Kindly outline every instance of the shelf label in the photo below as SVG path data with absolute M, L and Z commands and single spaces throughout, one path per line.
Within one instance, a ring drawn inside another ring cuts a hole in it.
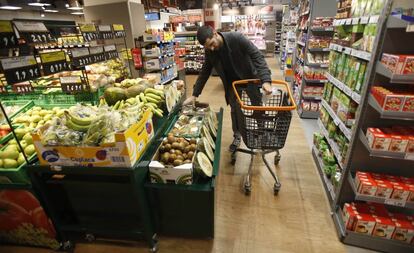
M 17 39 L 13 31 L 12 25 L 10 21 L 6 21 L 0 20 L 0 48 L 7 48 L 16 47 L 17 45 Z
M 12 84 L 21 82 L 33 79 L 40 77 L 40 70 L 34 57 L 35 56 L 23 56 L 19 57 L 7 58 L 1 60 L 1 64 L 8 84 Z
M 368 16 L 364 16 L 366 17 L 361 17 L 360 22 L 362 24 L 368 24 L 370 17 Z
M 80 76 L 70 76 L 66 77 L 60 77 L 60 81 L 62 90 L 64 93 L 72 94 L 82 92 L 86 90 L 85 87 L 85 85 L 83 81 Z
M 113 39 L 113 35 L 114 36 L 110 25 L 99 25 L 98 28 L 101 39 Z
M 75 49 L 71 49 L 72 57 L 72 64 L 75 66 L 80 67 L 94 63 L 90 54 L 89 53 L 89 49 L 87 48 L 77 48 Z
M 358 18 L 353 18 L 352 21 L 353 26 L 354 25 L 358 24 L 360 19 Z
M 388 205 L 391 205 L 401 207 L 405 207 L 406 203 L 406 201 L 404 200 L 387 199 L 385 199 L 384 203 Z
M 372 24 L 377 24 L 380 16 L 378 15 L 374 15 L 376 16 L 371 16 L 369 19 L 369 23 Z
M 71 49 L 72 57 L 74 57 L 75 58 L 89 55 L 89 51 L 88 48 L 79 48 L 75 49 Z
M 25 83 L 17 83 L 13 84 L 12 89 L 14 92 L 19 94 L 30 93 L 34 91 L 34 89 L 32 85 L 28 82 L 23 82 Z
M 352 24 L 352 20 L 353 19 L 350 18 L 346 19 L 345 24 L 347 25 L 351 25 Z
M 19 32 L 19 36 L 24 39 L 27 43 L 42 43 L 55 42 L 56 38 L 52 37 L 50 33 L 46 27 L 42 22 L 22 21 L 13 21 L 14 24 Z
M 93 24 L 82 24 L 78 27 L 80 27 L 80 31 L 83 33 L 84 32 L 88 33 L 86 32 L 96 32 L 96 26 Z
M 41 32 L 39 33 L 45 32 L 49 32 L 45 25 L 41 22 L 23 21 L 13 21 L 14 25 L 15 25 L 19 32 Z
M 66 61 L 66 54 L 62 51 L 56 51 L 58 52 L 41 53 L 40 56 L 43 68 L 44 75 L 48 75 L 64 71 L 70 70 L 70 66 Z
M 111 59 L 116 58 L 118 57 L 118 53 L 116 49 L 116 46 L 114 45 L 106 45 L 108 46 L 104 46 L 105 56 L 105 57 L 107 60 Z
M 343 88 L 344 93 L 349 96 L 351 97 L 352 95 L 352 91 L 348 86 L 344 85 Z
M 126 33 L 123 25 L 121 24 L 113 24 L 112 27 L 113 27 L 114 35 L 117 38 L 121 38 L 126 37 Z
M 353 92 L 352 94 L 352 98 L 355 102 L 359 104 L 361 99 L 361 96 L 357 93 Z

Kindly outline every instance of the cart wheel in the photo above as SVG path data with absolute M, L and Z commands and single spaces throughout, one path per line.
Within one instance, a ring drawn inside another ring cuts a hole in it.
M 236 153 L 232 153 L 231 156 L 231 165 L 235 165 L 236 161 Z
M 274 165 L 278 165 L 281 159 L 281 155 L 280 154 L 276 154 L 274 158 Z
M 74 244 L 70 241 L 66 241 L 62 243 L 61 246 L 61 250 L 64 251 L 69 252 L 73 252 L 74 248 Z
M 87 234 L 86 233 L 85 238 L 88 242 L 92 242 L 96 240 L 95 236 L 92 234 Z
M 277 196 L 281 188 L 281 184 L 279 183 L 275 183 L 274 187 L 273 191 L 274 189 L 274 195 Z
M 158 251 L 158 243 L 156 243 L 152 246 L 153 247 L 149 249 L 149 252 L 154 253 Z
M 245 184 L 244 188 L 244 192 L 246 196 L 250 196 L 251 192 L 251 187 L 250 186 L 246 186 Z

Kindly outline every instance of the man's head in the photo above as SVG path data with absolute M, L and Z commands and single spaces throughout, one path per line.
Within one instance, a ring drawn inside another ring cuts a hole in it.
M 197 34 L 197 39 L 201 45 L 203 45 L 206 49 L 211 51 L 215 51 L 221 48 L 223 44 L 223 40 L 222 38 L 212 27 L 208 26 L 203 26 L 198 29 Z

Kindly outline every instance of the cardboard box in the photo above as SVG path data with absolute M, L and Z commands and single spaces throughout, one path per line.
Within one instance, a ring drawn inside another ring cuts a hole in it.
M 356 215 L 356 219 L 353 230 L 354 231 L 357 233 L 365 234 L 368 235 L 372 235 L 376 222 L 376 221 L 372 215 L 363 213 L 363 214 L 360 213 Z
M 376 180 L 377 186 L 377 190 L 375 194 L 375 196 L 386 199 L 391 197 L 391 196 L 393 192 L 393 188 L 392 184 L 388 183 L 383 181 L 384 182 L 377 182 Z
M 377 185 L 374 180 L 369 179 L 365 180 L 366 179 L 361 179 L 360 184 L 358 190 L 359 193 L 364 195 L 375 196 L 375 194 L 377 190 Z
M 392 218 L 395 224 L 395 231 L 392 237 L 393 240 L 401 241 L 402 242 L 409 243 L 413 241 L 414 239 L 414 225 L 409 221 L 405 219 L 396 219 Z
M 402 107 L 402 111 L 405 112 L 414 112 L 414 95 L 405 95 L 405 100 Z
M 403 135 L 401 135 L 389 128 L 381 128 L 381 131 L 391 137 L 391 140 L 390 145 L 388 150 L 392 152 L 404 153 L 406 151 L 408 143 L 408 138 L 407 138 Z
M 395 183 L 393 188 L 394 188 L 392 195 L 391 194 L 391 199 L 393 199 L 402 201 L 406 201 L 410 195 L 410 188 L 403 184 Z
M 372 235 L 376 237 L 381 237 L 385 239 L 391 239 L 394 233 L 396 226 L 395 228 L 395 223 L 390 218 L 386 217 L 380 217 L 374 216 L 374 217 L 376 224 L 373 231 Z
M 377 150 L 388 151 L 391 142 L 391 138 L 387 135 L 383 133 L 380 129 L 376 128 L 368 128 L 367 133 L 367 137 L 369 146 L 374 150 Z
M 396 71 L 397 74 L 402 74 L 402 75 L 414 73 L 414 56 L 410 55 L 398 55 L 399 59 Z
M 93 146 L 44 146 L 41 141 L 42 137 L 42 132 L 46 130 L 46 126 L 40 129 L 40 133 L 36 133 L 32 134 L 33 139 L 39 161 L 41 165 L 65 166 L 104 167 L 125 167 L 132 168 L 144 151 L 148 143 L 154 135 L 152 119 L 152 112 L 147 110 L 140 121 L 130 127 L 124 132 L 115 134 L 115 143 L 97 147 Z
M 353 230 L 356 220 L 356 215 L 357 217 L 358 213 L 352 205 L 348 203 L 345 203 L 343 209 L 343 219 L 347 230 Z

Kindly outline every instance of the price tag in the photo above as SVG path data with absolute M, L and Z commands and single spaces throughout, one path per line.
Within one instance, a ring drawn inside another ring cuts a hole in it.
M 359 51 L 359 57 L 365 60 L 370 61 L 371 59 L 371 53 L 362 51 Z
M 345 25 L 346 21 L 346 19 L 342 19 L 340 23 L 341 25 Z
M 114 58 L 118 58 L 118 53 L 115 45 L 106 45 L 108 46 L 104 46 L 105 56 L 106 60 L 112 59 Z
M 30 83 L 29 82 L 25 82 L 23 83 L 19 83 L 13 84 L 12 89 L 15 93 L 23 94 L 26 93 L 30 93 L 34 91 L 34 89 Z
M 345 54 L 351 54 L 352 48 L 346 47 L 344 49 Z
M 123 25 L 121 24 L 113 24 L 114 37 L 115 36 L 117 38 L 121 38 L 126 37 L 126 33 Z
M 414 160 L 414 154 L 406 154 L 405 159 L 408 160 Z
M 372 24 L 377 24 L 380 16 L 378 15 L 374 15 L 376 16 L 371 16 L 369 19 L 369 23 Z
M 356 25 L 357 24 L 359 23 L 359 18 L 353 18 L 352 20 L 352 24 Z
M 361 96 L 357 93 L 353 92 L 352 94 L 352 98 L 355 102 L 359 104 L 361 99 Z
M 99 25 L 98 28 L 101 39 L 112 39 L 113 37 L 114 36 L 110 25 Z
M 344 93 L 349 96 L 352 96 L 352 91 L 348 86 L 344 85 L 343 88 Z
M 360 22 L 360 24 L 368 24 L 370 17 L 368 16 L 364 16 L 366 17 L 361 17 Z
M 24 39 L 27 43 L 45 43 L 54 42 L 57 40 L 53 37 L 52 37 L 50 33 L 46 32 L 41 33 L 39 32 L 20 32 L 20 37 Z
M 33 79 L 40 77 L 40 70 L 34 57 L 35 56 L 22 56 L 20 57 L 7 58 L 1 60 L 1 64 L 4 71 L 4 74 L 9 85 L 10 84 L 19 83 L 25 81 Z
M 85 33 L 92 32 L 96 32 L 96 26 L 93 24 L 81 24 L 79 27 L 81 32 L 87 32 Z
M 336 126 L 340 126 L 339 125 L 341 121 L 337 118 L 336 117 L 333 119 Z
M 387 205 L 391 205 L 401 207 L 405 207 L 406 203 L 406 201 L 402 200 L 389 199 L 385 199 L 384 203 Z
M 4 21 L 0 20 L 0 48 L 9 48 L 17 46 L 17 39 L 14 33 L 11 22 L 9 21 Z
M 332 42 L 329 47 L 329 49 L 334 50 L 335 46 Z
M 411 25 L 407 25 L 406 30 L 406 32 L 414 32 L 414 24 L 409 24 Z
M 91 55 L 89 53 L 89 49 L 87 48 L 75 48 L 70 50 L 72 54 L 72 58 L 71 60 L 73 65 L 77 67 L 81 67 L 87 65 L 92 64 L 93 62 Z
M 85 85 L 83 81 L 80 76 L 70 76 L 66 77 L 60 77 L 60 81 L 62 90 L 64 93 L 72 94 L 82 92 L 86 90 L 85 87 Z
M 326 26 L 325 31 L 334 31 L 334 28 L 332 27 L 327 27 Z
M 67 63 L 66 58 L 65 52 L 61 51 L 55 51 L 57 52 L 42 53 L 40 54 L 40 58 L 42 63 L 43 71 L 44 75 L 49 75 L 64 71 L 66 71 L 70 70 L 70 65 Z
M 350 18 L 346 19 L 345 24 L 347 25 L 351 25 L 352 24 L 352 20 L 353 19 Z
M 97 62 L 105 61 L 105 59 L 104 50 L 102 46 L 98 46 L 94 47 L 90 47 L 89 50 L 90 54 L 92 57 L 92 61 L 96 63 Z

